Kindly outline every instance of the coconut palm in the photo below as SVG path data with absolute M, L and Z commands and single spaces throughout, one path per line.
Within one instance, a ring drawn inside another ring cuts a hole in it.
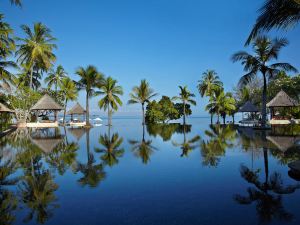
M 211 97 L 214 93 L 216 90 L 221 89 L 223 88 L 223 84 L 220 80 L 218 75 L 217 74 L 214 70 L 208 70 L 202 74 L 202 80 L 199 80 L 198 83 L 197 87 L 201 97 L 208 96 L 206 97 Z M 213 111 L 210 112 L 211 118 L 211 123 L 212 125 L 213 115 Z
M 63 94 L 65 99 L 64 110 L 63 122 L 65 126 L 65 120 L 67 104 L 69 100 L 73 101 L 77 99 L 78 93 L 75 82 L 68 77 L 66 77 L 62 79 L 60 84 L 59 85 L 61 90 Z
M 180 100 L 182 102 L 183 106 L 183 122 L 184 126 L 186 123 L 186 105 L 190 103 L 190 104 L 195 105 L 196 105 L 196 101 L 191 98 L 195 97 L 195 95 L 188 90 L 187 87 L 188 86 L 181 87 L 183 86 L 179 86 L 180 90 L 179 96 L 176 96 L 172 98 L 175 100 Z
M 12 5 L 21 6 L 22 6 L 22 1 L 20 0 L 10 0 L 10 2 Z
M 142 106 L 142 112 L 143 120 L 142 124 L 145 124 L 145 110 L 144 108 L 146 103 L 148 103 L 153 97 L 157 96 L 157 92 L 156 94 L 152 88 L 151 89 L 149 83 L 144 79 L 142 79 L 140 85 L 138 86 L 134 86 L 131 93 L 130 94 L 130 99 L 128 102 L 128 104 L 135 104 L 140 103 Z
M 26 38 L 16 38 L 21 43 L 17 45 L 17 49 L 16 54 L 18 58 L 17 61 L 21 64 L 27 64 L 30 69 L 30 80 L 29 87 L 32 88 L 32 82 L 33 70 L 35 69 L 44 71 L 48 71 L 52 67 L 52 63 L 56 60 L 56 56 L 54 55 L 53 51 L 57 46 L 53 43 L 56 39 L 51 35 L 51 30 L 41 23 L 35 23 L 32 29 L 26 25 L 22 25 L 21 27 L 25 34 Z
M 11 87 L 14 83 L 15 76 L 7 69 L 12 68 L 18 68 L 16 64 L 12 61 L 8 61 L 0 56 L 0 89 L 6 90 L 6 91 L 11 89 Z
M 118 110 L 118 106 L 122 106 L 122 102 L 120 98 L 119 99 L 119 95 L 123 95 L 123 92 L 122 87 L 117 85 L 117 81 L 115 80 L 111 77 L 107 77 L 103 82 L 100 87 L 99 95 L 100 94 L 105 96 L 98 102 L 98 104 L 101 110 L 103 107 L 105 111 L 106 109 L 108 113 L 108 126 L 112 126 L 111 119 L 112 114 L 111 110 L 117 111 Z M 111 107 L 112 109 L 109 108 Z
M 8 23 L 7 23 L 3 21 L 4 17 L 4 15 L 0 13 L 0 44 L 1 42 L 0 49 L 0 56 L 4 58 L 5 58 L 10 55 L 11 55 L 13 49 L 14 50 L 15 48 L 15 44 L 14 39 L 10 36 L 13 35 L 13 30 Z
M 269 31 L 274 28 L 280 29 L 281 28 L 287 29 L 288 28 L 293 27 L 299 22 L 300 18 L 300 0 L 266 0 L 264 4 L 260 9 L 260 15 L 259 15 L 247 41 L 246 44 L 248 44 L 264 31 Z
M 111 138 L 110 135 L 110 128 L 108 128 L 109 130 L 108 134 L 102 135 L 100 136 L 99 141 L 99 142 L 102 146 L 102 148 L 96 148 L 95 151 L 99 153 L 102 153 L 101 159 L 103 162 L 111 167 L 116 164 L 118 163 L 118 158 L 122 157 L 124 153 L 124 149 L 120 147 L 123 141 L 123 138 L 118 136 L 120 135 L 118 133 L 114 133 Z
M 236 102 L 231 93 L 229 92 L 226 93 L 222 92 L 220 98 L 220 105 L 219 107 L 220 113 L 223 119 L 223 124 L 225 124 L 226 119 L 226 115 L 233 115 L 236 109 L 236 105 L 235 107 Z
M 100 87 L 103 82 L 104 76 L 103 74 L 99 72 L 95 66 L 90 65 L 85 68 L 81 67 L 75 71 L 78 76 L 80 76 L 80 80 L 77 83 L 79 89 L 85 90 L 86 94 L 86 124 L 87 126 L 91 126 L 89 120 L 89 99 L 97 94 L 95 90 L 95 88 Z
M 51 70 L 50 72 L 45 79 L 45 83 L 47 83 L 49 89 L 50 88 L 53 86 L 55 87 L 56 99 L 57 99 L 58 88 L 62 82 L 62 81 L 66 76 L 67 78 L 67 74 L 63 67 L 60 65 L 55 69 L 57 70 Z
M 14 82 L 17 87 L 23 86 L 25 87 L 29 87 L 30 83 L 30 69 L 29 65 L 25 64 L 23 64 L 22 66 L 21 64 L 21 69 L 20 73 L 16 74 L 16 78 Z M 42 86 L 41 85 L 40 79 L 42 78 L 42 74 L 36 69 L 34 69 L 32 75 L 32 88 L 35 90 Z
M 255 54 L 252 55 L 244 51 L 236 52 L 232 57 L 233 62 L 241 61 L 241 64 L 244 65 L 244 70 L 246 74 L 242 76 L 239 82 L 239 86 L 243 87 L 256 77 L 258 72 L 262 73 L 263 81 L 262 104 L 262 127 L 265 127 L 266 123 L 266 112 L 267 90 L 267 84 L 268 80 L 273 78 L 281 71 L 288 71 L 297 72 L 296 68 L 295 68 L 288 63 L 276 63 L 270 64 L 270 61 L 277 60 L 280 50 L 288 44 L 288 42 L 285 38 L 270 40 L 267 36 L 263 36 L 255 39 L 252 46 L 253 50 Z

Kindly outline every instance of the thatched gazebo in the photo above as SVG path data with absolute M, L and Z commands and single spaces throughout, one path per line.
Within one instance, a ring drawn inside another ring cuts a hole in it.
M 67 115 L 70 115 L 71 117 L 71 121 L 73 121 L 73 115 L 85 115 L 86 113 L 86 111 L 77 101 L 76 105 L 71 108 L 67 113 Z
M 0 104 L 0 113 L 14 113 L 14 111 L 9 109 L 9 108 L 4 105 L 1 103 Z
M 57 112 L 63 110 L 63 107 L 61 106 L 52 99 L 49 95 L 45 94 L 31 109 L 31 111 L 50 111 L 54 112 L 55 122 L 57 122 Z
M 40 149 L 45 153 L 48 154 L 52 152 L 63 140 L 62 136 L 57 138 L 53 137 L 54 138 L 40 138 L 42 139 L 36 138 L 31 138 L 32 143 L 33 143 Z
M 294 146 L 296 142 L 300 140 L 300 137 L 288 136 L 267 136 L 266 138 L 273 144 L 281 151 L 284 152 L 288 150 L 290 148 Z
M 77 140 L 78 141 L 80 140 L 82 136 L 86 133 L 86 129 L 84 128 L 69 128 L 68 130 Z
M 255 113 L 259 112 L 258 108 L 249 101 L 247 101 L 244 105 L 239 108 L 238 112 L 245 113 L 243 112 Z
M 275 110 L 279 108 L 291 108 L 299 106 L 299 103 L 286 94 L 282 89 L 268 104 L 267 102 L 267 107 L 270 108 L 271 112 L 271 119 L 276 118 L 274 119 L 281 120 L 289 119 L 291 118 L 287 118 L 279 117 L 275 118 Z

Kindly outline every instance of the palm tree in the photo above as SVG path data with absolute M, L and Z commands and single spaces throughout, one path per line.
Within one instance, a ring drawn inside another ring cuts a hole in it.
M 1 42 L 0 49 L 0 56 L 4 58 L 5 58 L 10 55 L 11 55 L 13 49 L 14 50 L 15 48 L 15 44 L 14 39 L 10 36 L 13 35 L 13 30 L 8 23 L 7 23 L 3 21 L 4 17 L 4 15 L 0 13 L 0 44 Z
M 235 107 L 236 102 L 231 93 L 229 92 L 226 93 L 226 95 L 223 91 L 220 97 L 221 98 L 220 105 L 220 113 L 223 118 L 223 124 L 225 124 L 226 119 L 226 115 L 233 115 L 236 109 L 236 105 Z
M 21 70 L 19 74 L 18 73 L 14 83 L 18 87 L 20 86 L 29 87 L 30 83 L 30 70 L 29 65 L 25 64 L 21 65 Z M 35 90 L 42 86 L 41 85 L 40 79 L 42 78 L 42 74 L 36 69 L 33 70 L 32 79 L 32 88 Z
M 56 68 L 55 72 L 54 70 L 51 70 L 51 71 L 45 79 L 45 83 L 49 84 L 48 85 L 48 88 L 51 88 L 54 84 L 56 96 L 56 101 L 57 99 L 58 87 L 59 87 L 62 81 L 66 76 L 67 78 L 67 74 L 63 67 L 60 65 Z
M 91 126 L 89 120 L 89 99 L 97 94 L 94 88 L 99 87 L 100 87 L 102 82 L 103 82 L 104 76 L 102 73 L 98 72 L 97 68 L 94 66 L 90 65 L 85 68 L 81 67 L 76 71 L 76 73 L 79 77 L 80 75 L 80 79 L 77 83 L 79 89 L 82 89 L 86 91 L 86 124 L 87 126 Z
M 117 81 L 112 78 L 113 77 L 107 77 L 103 82 L 103 84 L 101 84 L 99 94 L 104 95 L 105 95 L 98 103 L 98 104 L 101 110 L 103 107 L 105 111 L 106 109 L 108 113 L 108 126 L 110 126 L 112 125 L 111 120 L 112 113 L 110 108 L 111 106 L 112 110 L 116 111 L 118 110 L 118 106 L 122 106 L 122 102 L 120 98 L 119 99 L 119 95 L 123 95 L 123 92 L 122 87 L 117 85 Z
M 299 22 L 300 18 L 300 0 L 266 0 L 264 4 L 260 9 L 260 14 L 256 21 L 256 22 L 247 40 L 246 44 L 250 44 L 252 40 L 253 40 L 260 34 L 264 31 L 269 31 L 273 28 L 278 28 L 276 29 L 284 28 L 284 29 L 288 28 L 293 27 Z
M 101 135 L 99 139 L 99 143 L 104 147 L 100 148 L 96 148 L 95 151 L 99 153 L 102 153 L 101 159 L 103 160 L 105 164 L 109 165 L 111 167 L 116 164 L 118 163 L 118 158 L 122 157 L 124 153 L 124 149 L 120 147 L 123 141 L 123 138 L 119 137 L 119 135 L 118 133 L 114 133 L 111 138 L 110 135 L 110 127 L 107 129 L 109 129 L 108 134 L 102 135 Z
M 273 60 L 277 60 L 280 50 L 288 44 L 288 42 L 285 38 L 270 40 L 267 36 L 263 36 L 255 39 L 253 43 L 253 50 L 255 54 L 252 55 L 244 51 L 236 52 L 232 57 L 233 62 L 241 61 L 242 65 L 244 65 L 244 69 L 247 73 L 243 75 L 239 82 L 239 86 L 242 87 L 249 83 L 253 79 L 256 77 L 258 72 L 262 73 L 263 79 L 262 105 L 262 127 L 265 127 L 266 123 L 266 112 L 267 90 L 267 79 L 271 79 L 275 77 L 280 71 L 290 71 L 297 72 L 296 68 L 287 63 L 280 63 L 268 64 Z
M 20 0 L 10 0 L 10 3 L 13 5 L 20 6 L 21 8 L 22 4 L 22 1 Z
M 178 100 L 182 101 L 183 105 L 183 123 L 185 126 L 186 122 L 186 104 L 191 103 L 189 104 L 196 105 L 196 101 L 192 99 L 192 98 L 196 96 L 190 92 L 187 88 L 187 86 L 181 87 L 183 86 L 179 86 L 180 90 L 179 96 L 177 96 L 173 97 L 174 100 Z
M 208 96 L 206 97 L 211 97 L 214 93 L 216 90 L 221 89 L 223 88 L 223 84 L 220 80 L 218 75 L 217 74 L 214 70 L 208 70 L 202 74 L 202 80 L 199 80 L 198 83 L 197 87 L 201 97 Z M 211 118 L 211 123 L 212 125 L 213 115 L 213 111 L 210 112 Z
M 158 95 L 156 94 L 158 93 L 154 93 L 154 90 L 151 88 L 150 87 L 149 83 L 144 79 L 142 79 L 140 85 L 138 86 L 134 86 L 132 90 L 132 93 L 130 93 L 130 99 L 128 102 L 128 104 L 135 104 L 140 103 L 142 106 L 142 112 L 143 120 L 142 124 L 145 124 L 145 111 L 144 107 L 146 102 L 147 104 L 150 100 L 152 98 Z
M 78 93 L 75 82 L 68 77 L 66 77 L 62 79 L 60 84 L 60 88 L 63 93 L 65 98 L 64 111 L 63 122 L 65 126 L 65 122 L 66 110 L 67 104 L 69 100 L 73 101 L 77 99 Z
M 18 57 L 18 61 L 22 64 L 27 64 L 30 69 L 30 80 L 29 87 L 32 88 L 32 79 L 33 71 L 36 67 L 37 70 L 48 71 L 52 67 L 52 63 L 56 60 L 56 56 L 54 55 L 53 50 L 57 46 L 52 42 L 56 40 L 51 34 L 51 30 L 41 23 L 35 23 L 32 31 L 30 27 L 24 25 L 20 26 L 25 33 L 26 37 L 24 38 L 16 38 L 21 43 L 17 45 L 18 49 L 17 48 L 16 54 Z
M 17 64 L 12 61 L 8 61 L 4 59 L 0 56 L 0 89 L 9 90 L 14 83 L 15 76 L 10 72 L 9 72 L 8 68 L 18 68 Z

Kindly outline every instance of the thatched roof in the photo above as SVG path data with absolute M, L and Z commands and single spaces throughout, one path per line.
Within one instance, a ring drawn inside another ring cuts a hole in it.
M 286 136 L 269 136 L 265 137 L 271 142 L 280 150 L 283 152 L 287 151 L 287 150 L 295 145 L 295 142 L 299 140 L 300 138 L 300 137 Z
M 295 170 L 299 172 L 300 172 L 300 160 L 296 161 L 295 161 L 288 164 L 289 168 L 293 169 L 291 170 Z
M 239 108 L 238 112 L 259 112 L 258 108 L 249 101 L 247 101 L 244 105 Z
M 1 103 L 0 104 L 0 112 L 5 112 L 12 113 L 15 112 L 11 110 L 7 107 Z
M 58 110 L 58 111 L 63 109 L 63 107 L 61 106 L 52 99 L 49 95 L 45 94 L 31 109 L 32 110 Z
M 76 105 L 71 108 L 67 113 L 69 115 L 76 114 L 80 115 L 81 114 L 85 114 L 86 112 L 84 108 L 78 103 L 76 103 Z
M 82 136 L 86 133 L 86 129 L 84 128 L 69 128 L 68 131 L 79 141 Z
M 268 104 L 267 102 L 267 107 L 294 107 L 299 105 L 297 101 L 288 96 L 282 89 Z
M 59 138 L 51 138 L 39 139 L 31 138 L 31 141 L 39 148 L 45 153 L 48 154 L 52 152 L 55 147 L 62 142 L 63 138 L 61 137 Z

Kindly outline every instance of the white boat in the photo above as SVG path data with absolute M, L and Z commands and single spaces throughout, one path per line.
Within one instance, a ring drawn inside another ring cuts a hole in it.
M 93 120 L 97 122 L 103 121 L 101 118 L 98 117 Z

